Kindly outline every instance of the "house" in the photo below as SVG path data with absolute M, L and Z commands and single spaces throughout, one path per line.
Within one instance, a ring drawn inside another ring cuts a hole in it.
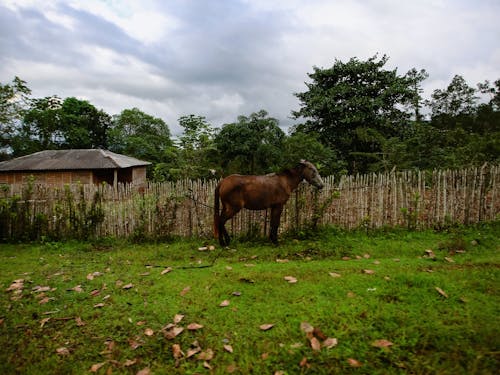
M 85 184 L 98 184 L 105 182 L 114 186 L 120 183 L 144 184 L 146 180 L 146 167 L 151 163 L 101 149 L 74 149 L 70 150 L 50 150 L 42 151 L 3 162 L 0 162 L 0 184 L 25 183 L 30 176 L 34 177 L 36 183 L 57 185 L 62 184 L 80 183 Z

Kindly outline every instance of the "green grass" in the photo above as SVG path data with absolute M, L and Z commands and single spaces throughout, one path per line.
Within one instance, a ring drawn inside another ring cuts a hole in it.
M 229 249 L 199 252 L 202 242 L 187 240 L 168 243 L 138 245 L 111 241 L 106 243 L 63 243 L 0 245 L 0 361 L 0 372 L 4 374 L 89 374 L 93 365 L 102 364 L 97 373 L 136 373 L 147 367 L 154 374 L 235 373 L 273 374 L 279 371 L 288 374 L 435 374 L 494 374 L 500 366 L 499 223 L 443 232 L 412 232 L 397 230 L 368 233 L 325 229 L 314 239 L 285 238 L 279 248 L 262 241 L 237 243 Z M 336 347 L 312 350 L 310 338 L 299 326 L 305 321 L 316 327 L 315 338 L 337 338 Z M 204 351 L 213 350 L 213 359 L 205 361 L 194 356 L 175 359 L 171 347 L 177 343 L 185 354 L 197 344 Z M 185 315 L 178 325 L 186 329 L 170 341 L 161 329 L 173 322 L 175 314 Z M 6 291 L 15 279 L 24 279 L 22 292 L 17 300 L 13 291 Z M 374 340 L 386 339 L 393 344 L 383 348 L 373 346 Z M 436 259 L 423 258 L 426 248 L 434 251 Z M 194 322 L 204 326 L 191 332 L 185 328 Z M 287 283 L 285 276 L 295 276 L 297 284 Z M 47 292 L 36 292 L 36 286 L 51 287 Z M 259 328 L 263 324 L 274 324 L 270 330 L 264 331 Z M 350 359 L 357 360 L 361 367 L 352 367 Z M 172 272 L 161 275 L 165 267 L 172 267 Z M 223 300 L 229 300 L 229 306 L 219 307 Z M 86 275 L 100 272 L 90 281 Z M 65 354 L 57 354 L 59 348 L 67 348 Z M 83 292 L 71 290 L 79 284 Z M 441 288 L 448 297 L 440 294 L 435 287 Z M 223 346 L 232 346 L 232 354 Z M 76 318 L 86 324 L 78 326 Z

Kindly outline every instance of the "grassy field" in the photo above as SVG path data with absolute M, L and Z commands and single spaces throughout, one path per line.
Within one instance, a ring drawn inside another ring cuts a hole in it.
M 314 239 L 284 239 L 278 248 L 261 241 L 235 243 L 230 249 L 198 250 L 206 244 L 192 240 L 153 244 L 135 244 L 115 242 L 0 245 L 0 373 L 5 374 L 119 374 L 227 374 L 494 374 L 500 367 L 500 256 L 499 251 L 500 225 L 496 223 L 441 232 L 380 231 L 371 233 L 325 229 Z

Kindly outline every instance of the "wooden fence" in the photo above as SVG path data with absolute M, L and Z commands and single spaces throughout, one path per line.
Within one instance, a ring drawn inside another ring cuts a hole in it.
M 30 185 L 5 185 L 0 192 L 0 240 L 11 240 L 28 234 L 31 239 L 45 236 L 52 238 L 110 237 L 163 238 L 170 236 L 196 236 L 208 238 L 212 236 L 213 208 L 213 195 L 217 180 L 186 180 L 174 183 L 149 183 L 147 187 L 139 188 L 128 185 L 120 185 L 116 190 L 112 186 L 78 185 L 56 186 Z M 298 230 L 317 225 L 329 224 L 348 229 L 363 227 L 372 228 L 403 226 L 414 228 L 440 227 L 457 223 L 467 224 L 498 219 L 500 211 L 499 190 L 500 166 L 483 165 L 483 167 L 458 170 L 409 171 L 326 178 L 324 190 L 317 191 L 305 183 L 299 186 L 288 202 L 282 216 L 280 231 Z M 226 225 L 232 235 L 257 234 L 268 235 L 270 212 L 244 210 Z

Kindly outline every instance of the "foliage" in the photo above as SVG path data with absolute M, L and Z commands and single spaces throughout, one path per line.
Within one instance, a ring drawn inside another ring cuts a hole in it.
M 170 130 L 167 124 L 161 118 L 156 118 L 141 111 L 137 108 L 123 110 L 120 114 L 113 117 L 113 121 L 108 133 L 111 151 L 128 155 L 143 160 L 149 161 L 155 164 L 163 162 L 171 157 L 173 146 Z M 148 171 L 148 177 L 154 177 L 153 166 Z
M 252 174 L 258 174 L 267 173 L 279 169 L 283 162 L 282 155 L 282 150 L 285 134 L 279 127 L 276 119 L 269 117 L 265 109 L 256 113 L 252 113 L 249 117 L 239 115 L 237 123 L 225 124 L 215 137 L 215 144 L 219 152 L 220 162 L 225 175 L 233 173 Z
M 325 69 L 314 67 L 314 71 L 307 76 L 313 81 L 307 84 L 308 91 L 296 94 L 301 104 L 300 110 L 292 113 L 297 118 L 304 118 L 307 122 L 297 128 L 305 132 L 317 133 L 322 142 L 338 152 L 341 159 L 347 162 L 351 172 L 366 172 L 371 161 L 365 158 L 381 153 L 381 140 L 400 135 L 409 115 L 399 108 L 412 100 L 414 96 L 410 83 L 416 83 L 405 76 L 399 76 L 395 70 L 384 70 L 388 57 L 384 55 L 379 59 L 375 56 L 361 62 L 356 58 L 351 58 L 347 63 L 337 60 L 331 68 Z
M 0 283 L 5 291 L 0 296 L 0 321 L 1 367 L 4 373 L 134 373 L 177 374 L 211 372 L 216 374 L 231 373 L 397 374 L 404 373 L 495 373 L 500 364 L 497 352 L 499 330 L 498 319 L 498 225 L 461 228 L 460 237 L 465 247 L 450 253 L 451 245 L 440 250 L 441 244 L 456 241 L 454 233 L 393 231 L 348 233 L 337 230 L 326 231 L 319 237 L 299 241 L 291 239 L 276 249 L 254 244 L 241 244 L 233 250 L 208 250 L 208 245 L 190 241 L 143 245 L 108 242 L 104 243 L 58 242 L 24 245 L 0 245 Z M 436 255 L 432 258 L 424 256 L 429 249 Z
M 25 110 L 29 103 L 29 96 L 31 92 L 25 81 L 16 76 L 10 84 L 0 84 L 0 160 L 5 158 L 4 150 L 12 146 L 12 140 L 17 124 L 22 118 Z
M 20 156 L 44 149 L 88 148 L 105 148 L 151 162 L 147 178 L 157 181 L 173 181 L 188 178 L 213 178 L 235 173 L 261 174 L 283 169 L 304 158 L 316 163 L 324 175 L 337 175 L 409 169 L 459 168 L 500 162 L 500 79 L 479 83 L 474 89 L 458 73 L 444 89 L 435 89 L 430 98 L 424 98 L 422 84 L 429 76 L 425 70 L 413 68 L 403 75 L 386 67 L 389 57 L 376 55 L 364 61 L 354 57 L 346 62 L 335 60 L 331 68 L 314 67 L 305 92 L 295 94 L 300 102 L 300 108 L 291 114 L 304 122 L 292 127 L 289 135 L 284 134 L 278 121 L 264 110 L 245 116 L 239 116 L 235 122 L 222 125 L 209 123 L 205 117 L 193 114 L 182 116 L 178 121 L 183 132 L 174 143 L 167 123 L 136 108 L 127 109 L 112 117 L 83 99 L 54 97 L 30 98 L 31 91 L 25 82 L 16 76 L 11 83 L 0 84 L 0 159 Z

